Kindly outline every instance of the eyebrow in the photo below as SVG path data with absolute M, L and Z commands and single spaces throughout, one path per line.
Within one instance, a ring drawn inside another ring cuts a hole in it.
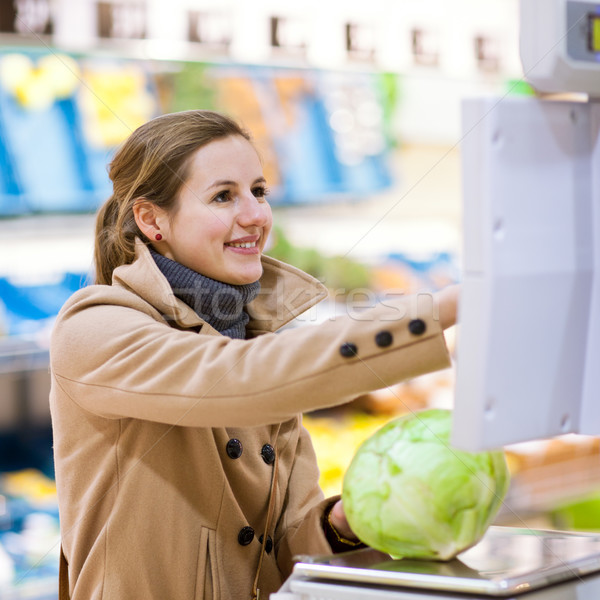
M 219 180 L 214 182 L 206 188 L 206 191 L 218 187 L 227 185 L 231 186 L 232 185 L 237 185 L 236 181 L 228 180 Z M 266 179 L 262 176 L 253 181 L 252 185 L 256 185 L 258 183 L 266 183 Z

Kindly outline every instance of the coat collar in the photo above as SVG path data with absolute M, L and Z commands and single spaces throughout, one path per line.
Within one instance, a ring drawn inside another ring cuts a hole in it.
M 327 289 L 317 279 L 292 266 L 267 256 L 262 256 L 263 274 L 260 280 L 261 288 L 257 298 L 246 307 L 250 317 L 247 327 L 250 336 L 277 330 L 319 302 L 327 296 Z M 113 271 L 113 284 L 124 287 L 132 291 L 148 302 L 163 314 L 167 320 L 175 322 L 179 327 L 186 328 L 201 326 L 203 333 L 216 332 L 186 304 L 175 296 L 168 282 L 156 265 L 146 245 L 141 240 L 136 239 L 134 262 L 117 268 Z

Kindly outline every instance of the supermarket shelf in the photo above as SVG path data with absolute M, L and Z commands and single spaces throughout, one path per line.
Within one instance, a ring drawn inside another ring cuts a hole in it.
M 50 378 L 48 370 L 49 360 L 49 353 L 47 348 L 40 347 L 36 342 L 9 337 L 0 339 L 0 388 L 2 392 L 0 396 L 0 432 L 22 431 L 49 426 L 50 418 L 48 398 L 50 386 Z
M 530 469 L 527 473 L 516 474 L 512 479 L 510 488 L 498 517 L 498 521 L 503 522 L 538 514 L 546 514 L 567 503 L 597 493 L 600 489 L 600 461 L 598 455 L 574 457 L 561 463 L 543 465 Z
M 19 339 L 8 338 L 0 339 L 0 375 L 8 373 L 23 372 L 33 371 L 43 369 L 47 369 L 49 362 L 49 354 L 48 349 L 42 348 L 36 343 L 32 341 Z
M 5 590 L 0 589 L 0 597 L 4 600 L 58 600 L 58 576 L 38 579 L 19 586 L 11 587 Z

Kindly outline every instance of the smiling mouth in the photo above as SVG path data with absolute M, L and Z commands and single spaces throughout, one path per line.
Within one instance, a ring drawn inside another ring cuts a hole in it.
M 245 242 L 243 243 L 226 243 L 225 245 L 230 247 L 239 248 L 252 248 L 256 247 L 257 243 L 258 242 Z

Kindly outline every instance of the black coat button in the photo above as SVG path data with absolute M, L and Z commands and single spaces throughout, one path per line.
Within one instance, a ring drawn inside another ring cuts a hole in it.
M 346 358 L 349 358 L 357 355 L 358 351 L 357 346 L 352 343 L 345 343 L 340 347 L 339 351 L 342 356 Z
M 243 451 L 243 447 L 241 442 L 237 439 L 233 438 L 228 441 L 226 447 L 226 451 L 228 456 L 232 459 L 236 459 L 240 457 Z
M 383 330 L 377 333 L 375 337 L 375 342 L 378 347 L 387 347 L 391 345 L 393 341 L 393 335 L 388 331 Z
M 265 551 L 268 555 L 272 550 L 273 546 L 273 542 L 271 536 L 267 534 L 267 540 L 265 546 Z M 262 533 L 258 541 L 262 544 L 264 539 Z
M 273 464 L 275 460 L 275 451 L 273 447 L 269 444 L 265 444 L 261 450 L 261 455 L 265 463 L 269 465 Z
M 253 528 L 249 526 L 244 526 L 240 531 L 238 535 L 238 543 L 243 546 L 250 544 L 254 538 L 254 532 Z
M 415 319 L 410 321 L 408 327 L 410 332 L 415 335 L 419 335 L 423 334 L 426 330 L 426 325 L 424 321 L 420 319 Z

